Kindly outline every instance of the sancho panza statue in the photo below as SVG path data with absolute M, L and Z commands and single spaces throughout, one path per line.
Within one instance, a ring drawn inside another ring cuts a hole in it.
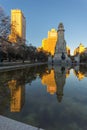
M 56 43 L 55 52 L 54 56 L 53 61 L 54 64 L 59 63 L 66 63 L 70 62 L 70 59 L 67 54 L 66 47 L 66 42 L 64 38 L 64 30 L 65 32 L 63 24 L 61 22 L 58 27 L 58 31 L 57 32 L 58 38 Z

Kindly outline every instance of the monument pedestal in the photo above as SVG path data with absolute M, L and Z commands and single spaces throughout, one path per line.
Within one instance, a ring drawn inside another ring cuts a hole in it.
M 70 58 L 69 58 L 65 52 L 64 56 L 64 60 L 62 54 L 63 53 L 58 53 L 57 55 L 56 53 L 53 59 L 54 64 L 70 64 L 71 62 Z

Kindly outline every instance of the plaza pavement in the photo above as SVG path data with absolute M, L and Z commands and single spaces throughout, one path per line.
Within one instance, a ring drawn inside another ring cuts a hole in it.
M 19 122 L 12 119 L 6 118 L 8 117 L 0 116 L 0 130 L 45 130 L 43 129 L 32 126 L 28 125 L 24 123 Z

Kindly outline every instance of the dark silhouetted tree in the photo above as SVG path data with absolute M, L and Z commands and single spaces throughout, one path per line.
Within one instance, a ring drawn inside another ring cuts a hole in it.
M 6 16 L 2 7 L 0 7 L 0 36 L 3 38 L 8 39 L 8 37 L 10 33 L 11 23 L 10 25 L 10 20 L 9 16 Z

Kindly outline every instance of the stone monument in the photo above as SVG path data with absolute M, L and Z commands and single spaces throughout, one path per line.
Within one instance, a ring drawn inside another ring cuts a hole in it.
M 66 47 L 66 42 L 64 38 L 64 30 L 65 32 L 63 24 L 61 22 L 58 27 L 58 31 L 57 32 L 58 38 L 56 43 L 55 52 L 54 56 L 53 61 L 54 64 L 58 63 L 58 64 L 62 63 L 66 63 L 70 62 L 70 59 L 67 54 Z

